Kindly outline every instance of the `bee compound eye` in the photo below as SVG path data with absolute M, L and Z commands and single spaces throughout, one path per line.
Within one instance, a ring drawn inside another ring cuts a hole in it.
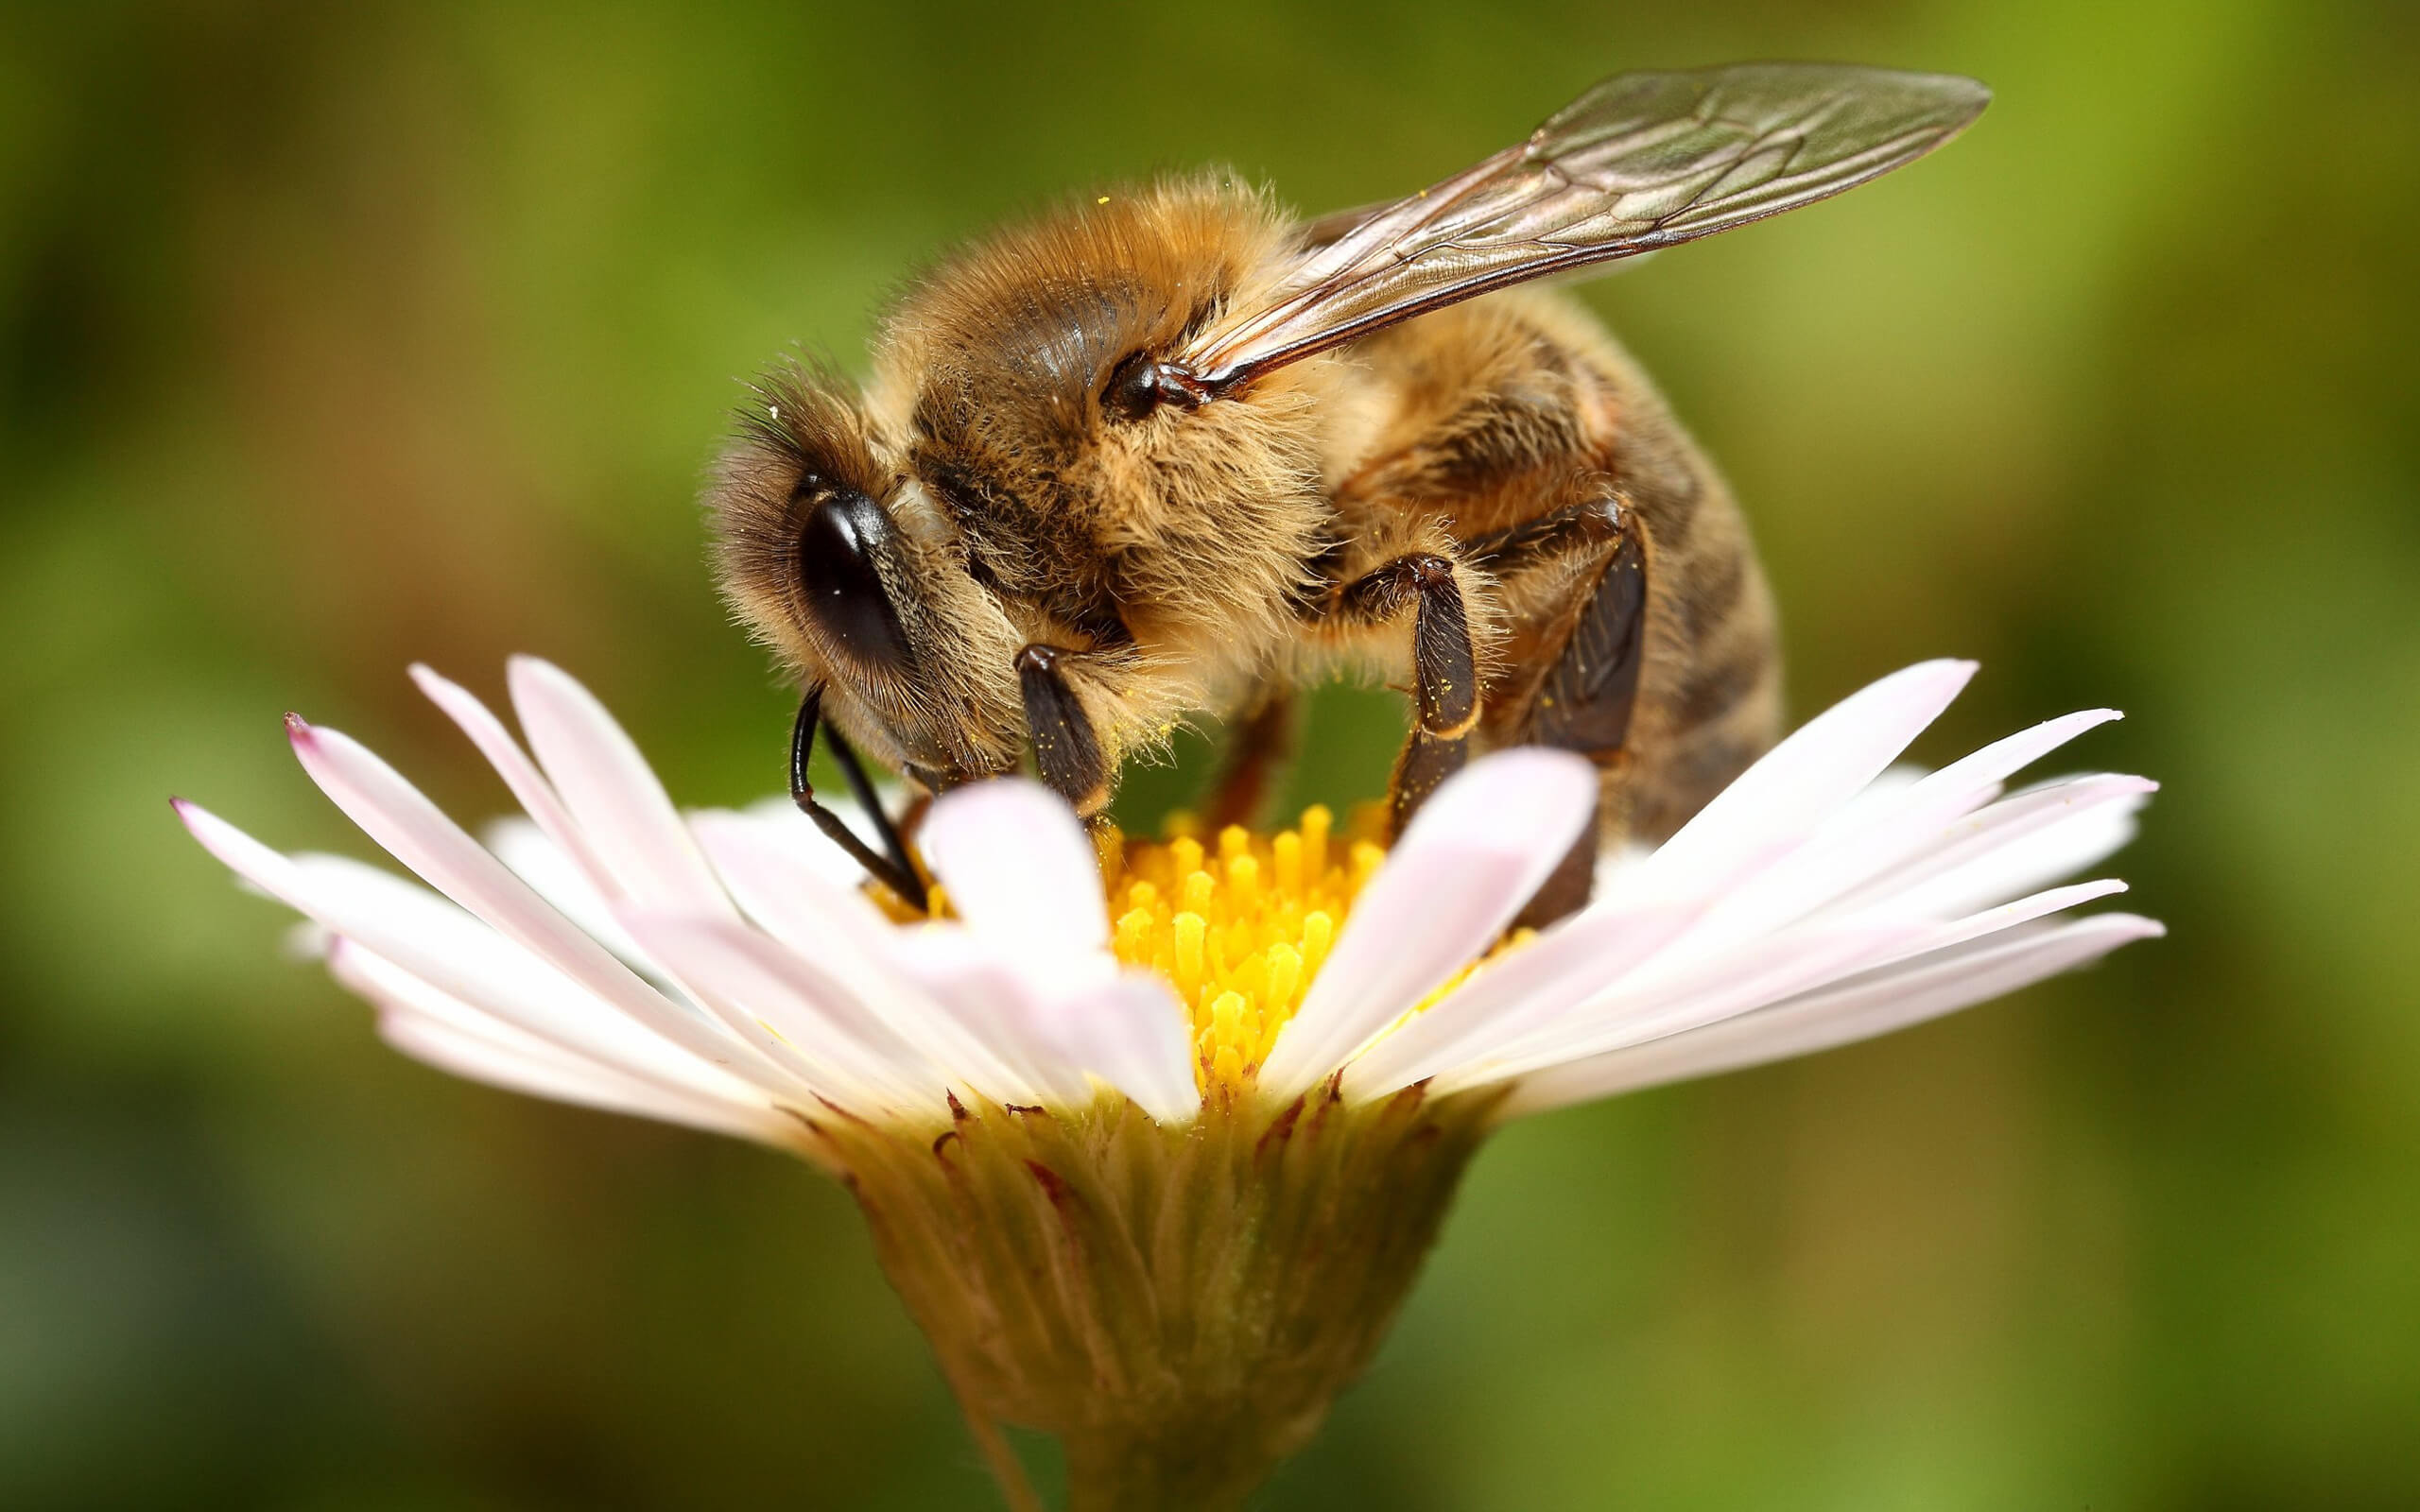
M 804 517 L 796 550 L 798 584 L 803 605 L 818 629 L 845 655 L 862 663 L 890 670 L 906 669 L 913 659 L 895 607 L 877 567 L 878 559 L 898 552 L 897 530 L 875 500 L 861 492 L 844 490 L 825 493 Z

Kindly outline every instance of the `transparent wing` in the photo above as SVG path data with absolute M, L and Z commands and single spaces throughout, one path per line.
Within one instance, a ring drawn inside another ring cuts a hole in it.
M 1304 258 L 1267 301 L 1205 331 L 1184 360 L 1214 391 L 1417 314 L 1516 283 L 1685 242 L 1816 201 L 1912 161 L 1959 133 L 1990 101 L 1984 86 L 1964 77 L 1827 64 L 1761 63 L 1705 70 L 1624 74 L 1601 82 L 1538 128 L 1528 140 L 1404 200 L 1329 215 L 1306 229 Z

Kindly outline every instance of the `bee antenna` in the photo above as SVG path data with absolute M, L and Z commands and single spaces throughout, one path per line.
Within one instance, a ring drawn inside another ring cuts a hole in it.
M 870 875 L 911 906 L 922 907 L 926 892 L 907 852 L 904 841 L 881 806 L 869 777 L 855 751 L 821 717 L 821 686 L 816 686 L 805 694 L 793 728 L 790 765 L 790 789 L 793 802 L 825 835 L 843 850 Z M 807 773 L 819 727 L 823 728 L 856 798 L 875 821 L 889 855 L 872 849 L 836 814 L 817 799 Z

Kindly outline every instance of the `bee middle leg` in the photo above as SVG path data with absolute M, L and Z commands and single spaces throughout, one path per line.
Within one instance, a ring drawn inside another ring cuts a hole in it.
M 1229 825 L 1250 825 L 1264 806 L 1293 745 L 1296 703 L 1288 688 L 1273 683 L 1265 688 L 1232 725 L 1219 775 L 1210 789 L 1202 813 L 1210 833 L 1215 834 Z

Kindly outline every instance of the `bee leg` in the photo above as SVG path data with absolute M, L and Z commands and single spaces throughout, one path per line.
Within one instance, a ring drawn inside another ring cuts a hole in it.
M 1548 558 L 1614 542 L 1629 527 L 1630 512 L 1620 495 L 1586 498 L 1504 529 L 1469 539 L 1461 547 L 1465 560 L 1498 574 L 1514 574 Z
M 1454 561 L 1440 554 L 1424 552 L 1409 555 L 1384 565 L 1343 588 L 1340 606 L 1346 618 L 1372 624 L 1392 620 L 1409 607 L 1416 607 L 1412 657 L 1419 730 L 1443 741 L 1460 740 L 1476 725 L 1479 711 L 1476 656 L 1463 595 Z
M 1612 553 L 1563 645 L 1535 692 L 1528 718 L 1527 742 L 1574 751 L 1607 770 L 1618 769 L 1624 758 L 1645 647 L 1646 560 L 1637 521 L 1632 521 Z M 1541 928 L 1584 906 L 1591 893 L 1601 829 L 1599 814 L 1534 896 L 1515 923 Z
M 1015 661 L 1037 771 L 1045 784 L 1060 794 L 1080 814 L 1090 817 L 1107 803 L 1112 773 L 1093 724 L 1066 676 L 1065 663 L 1078 653 L 1038 643 L 1025 646 Z
M 822 688 L 810 688 L 803 701 L 793 728 L 790 762 L 790 789 L 793 802 L 825 835 L 856 860 L 866 872 L 911 906 L 922 907 L 926 892 L 887 819 L 882 820 L 887 845 L 897 845 L 897 856 L 887 855 L 869 847 L 839 816 L 819 801 L 807 776 L 817 732 L 822 723 L 820 710 Z M 844 752 L 843 771 L 856 770 L 852 785 L 863 780 L 862 769 L 856 768 L 855 755 L 834 730 L 831 737 L 837 752 Z M 868 809 L 878 817 L 882 812 L 878 803 L 867 802 Z M 866 782 L 865 796 L 871 797 L 871 782 Z
M 1213 834 L 1230 825 L 1249 825 L 1263 806 L 1277 771 L 1292 747 L 1295 705 L 1290 694 L 1280 685 L 1268 687 L 1232 731 L 1220 772 L 1204 807 L 1204 819 Z
M 1467 736 L 1439 737 L 1415 725 L 1397 759 L 1390 784 L 1390 833 L 1398 837 L 1413 816 L 1436 788 L 1468 763 Z
M 1417 718 L 1391 782 L 1392 828 L 1397 834 L 1433 790 L 1467 762 L 1467 735 L 1479 717 L 1477 658 L 1459 574 L 1451 558 L 1424 551 L 1402 557 L 1342 587 L 1334 609 L 1345 619 L 1373 624 L 1393 619 L 1409 607 L 1416 614 L 1412 638 L 1413 688 Z

